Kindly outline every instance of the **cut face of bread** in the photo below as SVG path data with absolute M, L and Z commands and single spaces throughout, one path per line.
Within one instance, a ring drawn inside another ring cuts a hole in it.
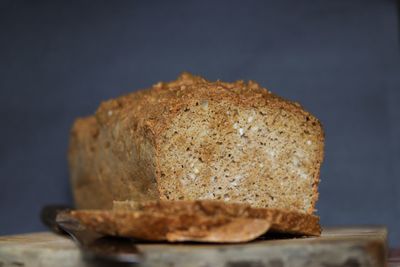
M 313 126 L 309 116 L 273 106 L 267 106 L 255 108 L 234 105 L 228 101 L 215 101 L 207 99 L 194 101 L 190 103 L 173 118 L 168 129 L 163 135 L 158 158 L 161 178 L 159 182 L 163 199 L 175 200 L 184 199 L 214 199 L 228 201 L 248 203 L 256 207 L 269 207 L 309 212 L 313 210 L 316 198 L 316 186 L 319 173 L 321 141 L 319 125 Z M 167 179 L 163 177 L 172 177 Z
M 250 204 L 254 207 L 283 209 L 311 214 L 314 210 L 318 194 L 319 171 L 323 156 L 324 137 L 321 125 L 317 119 L 303 109 L 299 104 L 284 100 L 253 82 L 244 83 L 240 81 L 234 83 L 210 82 L 200 77 L 184 74 L 175 81 L 168 83 L 159 83 L 150 88 L 102 103 L 95 115 L 77 120 L 72 130 L 69 157 L 72 184 L 76 205 L 80 208 L 111 208 L 113 200 L 129 200 L 137 202 L 157 200 L 218 200 Z
M 299 213 L 269 209 L 253 208 L 248 205 L 228 203 L 220 201 L 162 201 L 158 202 L 141 203 L 136 205 L 130 205 L 130 202 L 118 202 L 112 210 L 79 210 L 71 212 L 71 216 L 77 219 L 84 225 L 90 229 L 103 234 L 149 240 L 164 240 L 173 242 L 180 241 L 223 242 L 245 242 L 255 239 L 268 231 L 289 233 L 297 235 L 320 235 L 319 219 L 315 216 Z

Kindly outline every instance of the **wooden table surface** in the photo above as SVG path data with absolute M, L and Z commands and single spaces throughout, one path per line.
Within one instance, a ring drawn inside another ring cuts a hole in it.
M 336 267 L 387 266 L 387 232 L 385 228 L 379 227 L 354 227 L 350 228 L 325 228 L 321 237 L 289 239 L 257 240 L 242 244 L 206 244 L 180 243 L 176 244 L 164 243 L 138 244 L 139 249 L 145 254 L 145 260 L 138 266 L 169 266 L 204 267 L 208 266 L 225 267 L 277 267 L 292 266 L 311 267 L 315 266 Z M 55 266 L 66 267 L 74 266 L 79 267 L 93 266 L 89 262 L 82 260 L 78 249 L 70 239 L 48 232 L 0 237 L 0 267 L 25 266 L 40 267 Z

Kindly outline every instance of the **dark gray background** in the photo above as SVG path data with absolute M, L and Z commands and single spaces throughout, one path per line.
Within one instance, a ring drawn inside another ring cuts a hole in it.
M 343 0 L 339 1 L 80 1 L 0 1 L 0 210 L 0 235 L 43 230 L 37 216 L 41 206 L 47 203 L 71 202 L 66 157 L 69 129 L 75 117 L 92 113 L 102 100 L 148 86 L 161 80 L 172 80 L 183 70 L 202 75 L 212 80 L 254 79 L 277 94 L 300 102 L 323 122 L 326 132 L 326 156 L 322 170 L 318 211 L 324 225 L 370 224 L 384 224 L 389 226 L 391 245 L 400 245 L 400 107 L 400 64 L 396 2 L 390 1 Z

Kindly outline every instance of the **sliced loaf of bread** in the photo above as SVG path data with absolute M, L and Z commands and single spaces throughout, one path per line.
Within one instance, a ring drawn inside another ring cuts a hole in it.
M 211 82 L 199 77 L 184 73 L 175 81 L 167 83 L 160 82 L 149 88 L 103 102 L 93 116 L 77 119 L 72 129 L 69 151 L 69 163 L 75 201 L 78 208 L 111 208 L 114 200 L 126 200 L 138 202 L 160 200 L 221 200 L 227 202 L 246 203 L 254 207 L 279 209 L 312 214 L 317 200 L 320 166 L 323 159 L 324 135 L 320 122 L 297 103 L 284 100 L 252 81 L 228 83 L 219 81 Z

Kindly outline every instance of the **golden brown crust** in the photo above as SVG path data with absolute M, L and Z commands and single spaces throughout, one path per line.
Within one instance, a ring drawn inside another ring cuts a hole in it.
M 82 210 L 72 211 L 71 215 L 89 228 L 104 234 L 119 236 L 130 237 L 147 240 L 188 241 L 217 242 L 245 242 L 256 238 L 268 231 L 290 233 L 300 235 L 309 235 L 318 236 L 321 232 L 318 216 L 272 209 L 253 208 L 245 204 L 228 203 L 220 201 L 161 201 L 157 202 L 140 203 L 132 206 L 128 203 L 117 203 L 115 209 L 107 211 L 91 210 Z
M 95 115 L 101 125 L 111 124 L 113 120 L 120 120 L 128 116 L 138 129 L 144 129 L 147 134 L 159 136 L 163 130 L 168 124 L 171 118 L 181 107 L 195 99 L 200 99 L 204 98 L 216 100 L 226 100 L 237 106 L 250 106 L 255 108 L 266 105 L 304 114 L 314 121 L 319 124 L 319 122 L 314 116 L 303 109 L 299 103 L 286 100 L 272 93 L 255 82 L 251 81 L 245 82 L 241 80 L 231 83 L 219 81 L 213 82 L 208 81 L 201 77 L 192 75 L 188 73 L 182 73 L 177 80 L 167 83 L 159 82 L 148 89 L 136 91 L 132 93 L 113 99 L 103 102 L 97 110 Z
M 108 200 L 112 198 L 110 190 L 107 190 L 107 186 L 103 186 L 102 181 L 98 179 L 97 173 L 95 170 L 99 155 L 99 148 L 96 142 L 100 131 L 98 123 L 95 117 L 89 116 L 90 117 L 80 118 L 76 120 L 70 134 L 70 143 L 68 157 L 71 180 L 70 181 L 73 189 L 74 198 L 76 203 L 85 203 L 84 205 L 88 207 L 99 206 L 112 207 Z M 100 197 L 93 197 L 93 192 L 96 192 Z

